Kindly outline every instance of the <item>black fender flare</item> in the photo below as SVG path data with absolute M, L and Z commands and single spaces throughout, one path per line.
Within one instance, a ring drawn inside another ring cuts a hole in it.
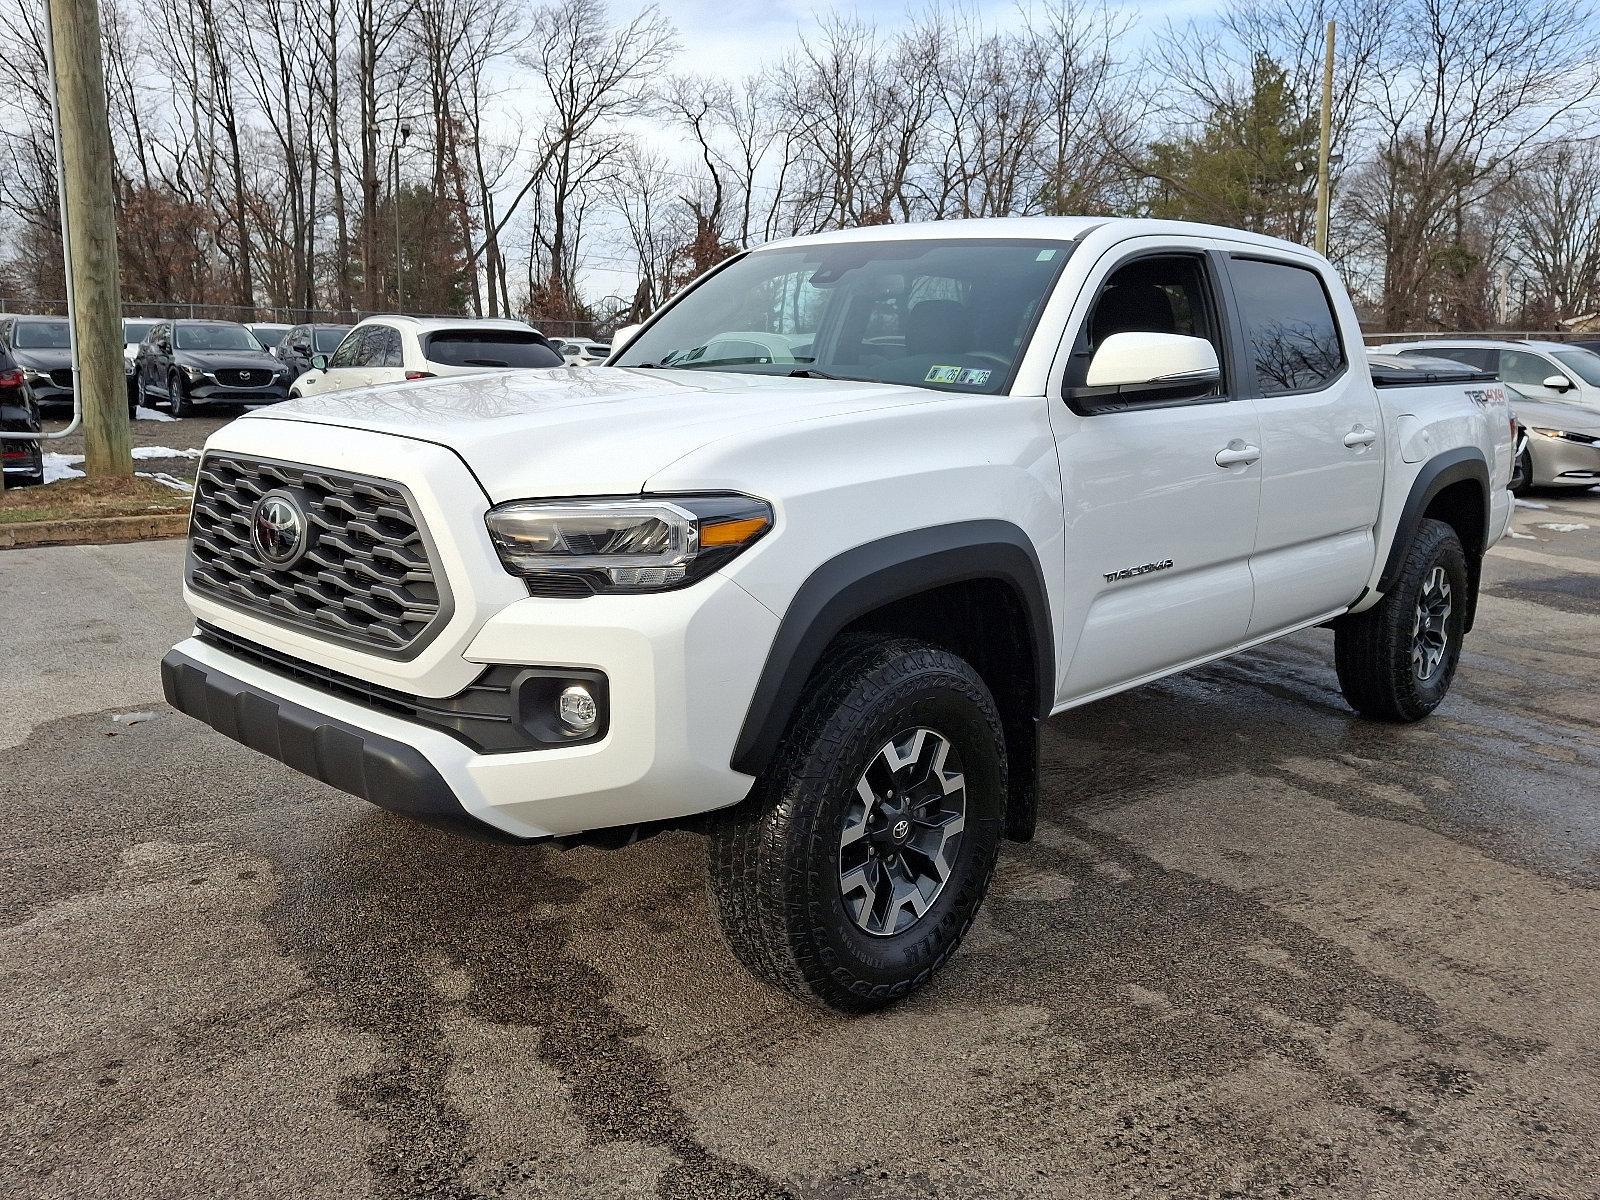
M 1386 595 L 1393 589 L 1410 542 L 1431 502 L 1446 488 L 1464 481 L 1476 482 L 1481 492 L 1484 524 L 1474 545 L 1466 546 L 1472 594 L 1469 599 L 1466 627 L 1471 628 L 1475 607 L 1482 556 L 1488 543 L 1489 522 L 1491 517 L 1489 464 L 1477 447 L 1461 447 L 1443 452 L 1425 463 L 1412 484 L 1401 512 L 1383 569 L 1380 573 L 1377 590 Z
M 732 753 L 731 766 L 744 774 L 759 775 L 769 764 L 804 692 L 805 685 L 830 642 L 851 622 L 880 607 L 946 585 L 982 579 L 998 579 L 1010 585 L 1021 598 L 1032 641 L 1036 682 L 1035 719 L 1047 718 L 1054 704 L 1055 674 L 1054 634 L 1044 576 L 1032 541 L 1019 526 L 1004 520 L 972 520 L 912 530 L 865 543 L 824 562 L 804 581 L 781 618 Z

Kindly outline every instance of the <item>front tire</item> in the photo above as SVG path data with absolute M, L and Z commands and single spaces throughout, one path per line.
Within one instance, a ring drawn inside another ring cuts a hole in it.
M 188 398 L 185 382 L 179 374 L 175 372 L 168 378 L 167 385 L 170 411 L 173 418 L 182 418 L 192 415 L 194 405 Z
M 990 691 L 970 665 L 954 655 L 918 640 L 898 639 L 843 641 L 826 656 L 785 739 L 748 800 L 718 820 L 709 838 L 709 892 L 720 927 L 735 956 L 759 978 L 808 1002 L 852 1013 L 884 1008 L 924 984 L 958 947 L 989 888 L 1003 826 L 1007 767 L 1001 719 Z
M 1464 549 L 1452 526 L 1438 520 L 1424 519 L 1414 534 L 1394 586 L 1379 604 L 1362 613 L 1343 618 L 1336 626 L 1335 655 L 1338 678 L 1344 697 L 1362 716 L 1383 721 L 1414 722 L 1430 714 L 1445 697 L 1459 663 L 1470 586 Z

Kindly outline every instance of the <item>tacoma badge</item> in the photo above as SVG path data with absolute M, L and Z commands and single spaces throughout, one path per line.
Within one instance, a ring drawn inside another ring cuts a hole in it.
M 1110 583 L 1153 572 L 1169 569 L 1174 565 L 1172 559 L 1165 559 L 1160 561 L 1123 569 L 1115 572 L 1104 573 L 1104 578 L 1106 582 Z

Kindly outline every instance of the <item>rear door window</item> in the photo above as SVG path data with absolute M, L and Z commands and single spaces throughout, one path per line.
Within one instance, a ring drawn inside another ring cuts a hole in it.
M 1256 382 L 1263 396 L 1322 390 L 1343 374 L 1347 362 L 1332 304 L 1321 279 L 1314 270 L 1286 263 L 1234 257 L 1228 265 L 1249 348 Z
M 440 331 L 427 335 L 424 344 L 424 356 L 429 362 L 452 366 L 498 368 L 536 368 L 562 365 L 562 358 L 541 335 L 531 331 L 462 329 Z

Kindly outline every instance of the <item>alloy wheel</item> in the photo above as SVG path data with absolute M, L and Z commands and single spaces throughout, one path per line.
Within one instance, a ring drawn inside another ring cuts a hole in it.
M 1418 680 L 1427 682 L 1435 675 L 1444 659 L 1449 643 L 1448 621 L 1452 611 L 1452 598 L 1450 582 L 1443 566 L 1435 565 L 1430 570 L 1419 593 L 1414 617 L 1411 656 L 1412 670 Z
M 879 749 L 859 778 L 845 818 L 839 844 L 839 883 L 846 910 L 858 927 L 868 934 L 884 937 L 905 932 L 925 915 L 948 883 L 961 842 L 966 813 L 966 787 L 958 753 L 947 737 L 928 728 L 916 728 L 897 735 Z

